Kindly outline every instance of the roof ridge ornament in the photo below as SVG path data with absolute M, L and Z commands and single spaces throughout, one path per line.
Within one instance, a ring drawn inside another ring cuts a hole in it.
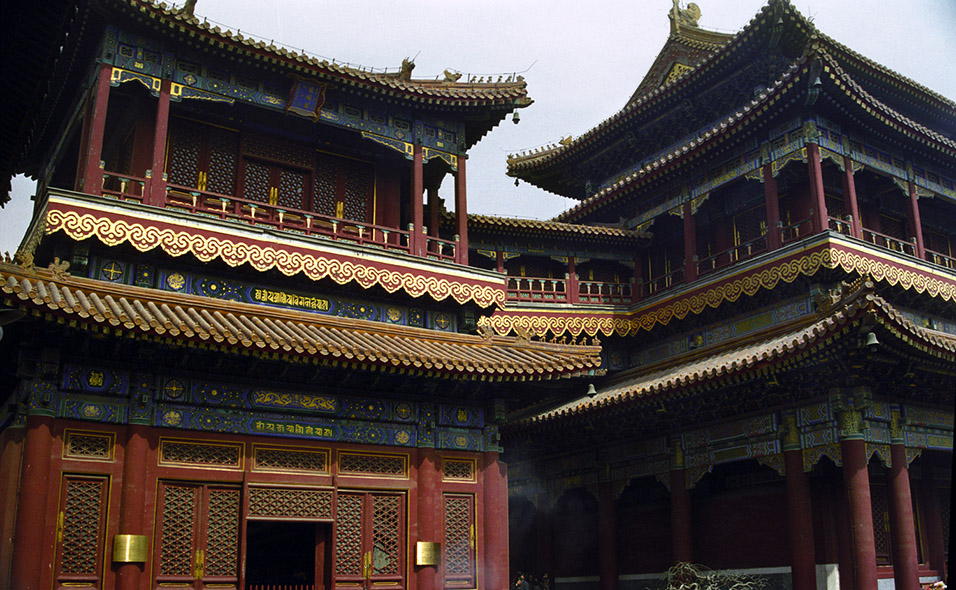
M 671 22 L 671 34 L 679 34 L 681 26 L 699 28 L 698 22 L 701 16 L 701 11 L 698 5 L 693 2 L 689 3 L 686 8 L 680 8 L 679 4 L 679 0 L 673 0 L 673 6 L 669 15 Z

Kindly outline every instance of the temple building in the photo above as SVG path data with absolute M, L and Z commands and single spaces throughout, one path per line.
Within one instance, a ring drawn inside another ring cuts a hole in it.
M 499 435 L 509 397 L 527 383 L 594 375 L 603 369 L 598 345 L 557 343 L 477 331 L 476 322 L 507 301 L 506 283 L 498 272 L 468 265 L 466 166 L 468 150 L 505 116 L 531 103 L 523 79 L 467 81 L 451 70 L 444 79 L 416 80 L 409 60 L 390 73 L 337 65 L 214 26 L 191 11 L 145 0 L 62 0 L 20 5 L 7 23 L 17 25 L 2 41 L 10 78 L 36 83 L 3 97 L 3 178 L 22 171 L 39 179 L 33 221 L 15 258 L 0 263 L 3 334 L 0 494 L 0 588 L 230 589 L 504 588 L 508 585 L 507 492 Z M 440 226 L 437 187 L 450 174 L 454 190 L 448 227 Z
M 595 128 L 541 150 L 509 157 L 509 175 L 580 202 L 554 220 L 589 235 L 553 241 L 562 232 L 476 218 L 470 228 L 471 246 L 493 254 L 508 277 L 509 303 L 488 320 L 500 335 L 522 330 L 551 339 L 600 337 L 607 376 L 512 410 L 501 432 L 509 474 L 511 569 L 550 574 L 560 590 L 659 588 L 662 573 L 679 561 L 749 575 L 771 588 L 914 589 L 949 576 L 956 340 L 956 103 L 893 72 L 827 37 L 787 1 L 772 0 L 735 36 L 701 29 L 697 5 L 679 6 L 675 0 L 666 43 L 624 107 Z
M 774 589 L 913 590 L 948 577 L 956 374 L 956 103 L 829 39 L 786 0 L 770 0 L 738 34 L 702 29 L 698 5 L 672 5 L 668 40 L 622 109 L 582 135 L 507 159 L 508 175 L 578 203 L 548 222 L 467 213 L 467 152 L 498 124 L 532 102 L 523 77 L 416 79 L 412 59 L 390 72 L 344 66 L 222 28 L 194 14 L 195 0 L 178 9 L 152 0 L 50 0 L 19 5 L 5 27 L 6 79 L 24 82 L 1 97 L 0 178 L 24 173 L 38 179 L 32 222 L 15 256 L 0 263 L 0 587 L 147 590 L 505 590 L 515 572 L 550 573 L 554 590 L 661 589 L 673 564 L 691 562 Z

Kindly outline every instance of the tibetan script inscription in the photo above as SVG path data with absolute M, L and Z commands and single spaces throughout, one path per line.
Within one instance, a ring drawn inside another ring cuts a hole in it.
M 287 306 L 320 311 L 329 311 L 329 300 L 315 297 L 304 296 L 290 293 L 260 289 L 253 289 L 252 292 L 253 299 L 258 302 L 269 303 Z

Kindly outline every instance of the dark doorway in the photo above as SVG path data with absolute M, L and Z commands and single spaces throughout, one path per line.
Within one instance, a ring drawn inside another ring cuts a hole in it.
M 247 526 L 246 560 L 245 575 L 246 587 L 250 590 L 264 589 L 279 586 L 296 590 L 325 590 L 325 566 L 327 549 L 326 536 L 330 527 L 325 524 L 296 522 L 248 521 Z

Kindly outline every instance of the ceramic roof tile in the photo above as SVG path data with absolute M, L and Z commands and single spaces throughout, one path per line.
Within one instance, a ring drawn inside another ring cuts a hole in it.
M 681 360 L 612 382 L 600 387 L 594 397 L 583 396 L 547 410 L 533 412 L 518 420 L 515 424 L 527 424 L 553 421 L 599 409 L 700 384 L 713 379 L 744 373 L 760 365 L 804 351 L 841 331 L 846 324 L 857 319 L 865 312 L 872 312 L 881 322 L 906 335 L 913 341 L 934 348 L 939 354 L 956 362 L 956 336 L 922 328 L 910 321 L 887 301 L 872 292 L 873 284 L 865 281 L 862 287 L 839 302 L 824 315 L 781 334 L 714 351 L 702 357 L 695 351 L 688 360 Z
M 580 236 L 627 238 L 646 238 L 650 236 L 648 232 L 631 230 L 615 227 L 567 223 L 550 220 L 539 220 L 492 216 L 476 214 L 468 214 L 469 226 L 476 229 L 480 228 L 518 230 L 523 230 Z
M 286 354 L 355 361 L 371 367 L 397 367 L 407 370 L 436 371 L 444 376 L 487 377 L 514 380 L 564 377 L 601 371 L 600 347 L 594 346 L 559 345 L 507 337 L 485 337 L 421 329 L 220 300 L 77 278 L 47 270 L 28 270 L 6 263 L 0 263 L 0 292 L 8 302 L 59 318 L 79 318 L 84 324 L 109 326 L 146 336 L 171 336 L 235 347 Z

